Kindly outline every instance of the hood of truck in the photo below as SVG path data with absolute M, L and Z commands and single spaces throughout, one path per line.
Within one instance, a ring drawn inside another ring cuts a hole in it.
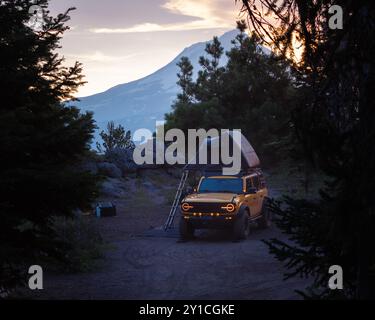
M 184 198 L 184 202 L 192 202 L 190 203 L 197 202 L 205 202 L 209 203 L 226 202 L 230 202 L 234 199 L 233 198 L 237 196 L 237 194 L 231 193 L 196 193 L 198 194 L 193 194 L 189 195 Z

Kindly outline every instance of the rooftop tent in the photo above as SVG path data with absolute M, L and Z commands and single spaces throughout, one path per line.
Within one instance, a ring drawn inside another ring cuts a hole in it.
M 221 161 L 221 140 L 224 135 L 229 135 L 229 151 L 230 156 L 233 156 L 234 147 L 235 145 L 238 151 L 239 147 L 241 151 L 241 171 L 247 171 L 255 168 L 259 168 L 260 164 L 260 161 L 254 149 L 246 138 L 241 132 L 240 137 L 240 141 L 235 140 L 233 131 L 224 131 L 221 136 L 210 138 L 205 139 L 203 143 L 200 146 L 198 151 L 193 159 L 189 159 L 189 163 L 185 166 L 185 170 L 213 171 L 221 171 L 223 167 L 229 167 L 232 165 L 224 165 Z M 199 161 L 201 155 L 204 150 L 207 150 L 207 164 L 200 164 Z M 215 152 L 219 155 L 219 164 L 212 164 L 212 153 Z

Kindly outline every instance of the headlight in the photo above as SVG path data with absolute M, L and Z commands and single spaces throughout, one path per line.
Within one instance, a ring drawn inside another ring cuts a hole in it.
M 226 205 L 221 207 L 221 209 L 222 209 L 226 210 L 229 213 L 231 213 L 235 211 L 236 207 L 234 204 L 230 203 Z
M 183 203 L 181 206 L 182 210 L 186 212 L 193 208 L 193 206 L 192 206 L 188 203 Z

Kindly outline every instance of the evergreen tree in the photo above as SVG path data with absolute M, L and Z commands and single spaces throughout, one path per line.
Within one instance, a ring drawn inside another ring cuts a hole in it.
M 277 225 L 295 241 L 286 243 L 275 239 L 267 243 L 277 258 L 285 262 L 289 270 L 289 276 L 313 276 L 313 291 L 304 292 L 305 296 L 325 298 L 340 295 L 349 298 L 367 298 L 375 296 L 375 201 L 373 197 L 375 168 L 375 134 L 374 81 L 375 77 L 374 62 L 375 45 L 374 32 L 375 4 L 370 1 L 283 1 L 262 1 L 263 7 L 255 0 L 243 0 L 244 9 L 248 14 L 249 22 L 260 38 L 294 60 L 300 87 L 306 93 L 293 113 L 293 125 L 304 157 L 323 170 L 330 178 L 321 194 L 320 203 L 312 203 L 305 200 L 286 199 L 287 210 L 274 203 L 273 208 L 279 217 Z M 344 290 L 340 293 L 328 289 L 328 268 L 332 265 L 342 265 L 344 272 Z M 340 5 L 343 13 L 343 29 L 329 29 L 330 12 L 329 8 L 334 5 Z M 302 53 L 302 61 L 296 59 L 296 44 Z M 264 9 L 268 10 L 268 15 L 259 15 Z
M 281 159 L 279 152 L 283 152 L 283 146 L 288 143 L 290 130 L 289 122 L 290 118 L 290 111 L 293 106 L 297 90 L 293 85 L 290 74 L 289 66 L 286 61 L 271 54 L 265 54 L 257 38 L 253 35 L 247 37 L 245 23 L 241 21 L 237 23 L 240 32 L 233 41 L 233 48 L 227 53 L 228 61 L 223 79 L 224 88 L 219 110 L 228 126 L 240 128 L 253 144 L 260 155 L 264 163 L 277 163 L 277 159 Z
M 198 77 L 196 85 L 196 92 L 197 100 L 204 102 L 209 101 L 218 96 L 219 92 L 219 88 L 221 84 L 221 77 L 224 71 L 224 67 L 219 67 L 220 60 L 224 52 L 224 48 L 222 47 L 218 37 L 214 37 L 212 41 L 206 45 L 205 51 L 208 56 L 200 56 L 199 62 L 201 69 L 198 73 Z
M 83 84 L 82 67 L 78 62 L 72 67 L 63 66 L 63 58 L 56 53 L 62 34 L 69 28 L 64 24 L 69 18 L 69 11 L 52 18 L 47 10 L 49 0 L 0 0 L 0 102 L 0 145 L 2 152 L 0 164 L 0 293 L 9 290 L 22 281 L 31 264 L 38 264 L 40 257 L 63 257 L 62 244 L 57 241 L 51 226 L 52 216 L 70 216 L 74 210 L 88 208 L 96 196 L 96 178 L 85 172 L 81 172 L 77 165 L 88 150 L 95 126 L 90 113 L 80 114 L 78 109 L 64 105 L 64 101 L 73 99 L 77 88 Z M 44 8 L 44 23 L 40 30 L 33 29 L 27 24 L 31 17 L 28 9 L 33 5 L 38 5 Z
M 263 53 L 256 37 L 246 35 L 246 23 L 242 21 L 237 23 L 240 32 L 233 41 L 233 48 L 227 53 L 228 61 L 226 66 L 220 67 L 219 62 L 224 50 L 216 37 L 206 47 L 206 56 L 200 58 L 200 65 L 202 69 L 198 73 L 198 79 L 194 82 L 189 77 L 189 99 L 182 99 L 185 95 L 186 89 L 178 82 L 182 91 L 172 107 L 173 112 L 166 115 L 166 127 L 171 128 L 179 128 L 186 131 L 190 128 L 203 128 L 208 129 L 215 128 L 240 129 L 250 140 L 264 161 L 269 164 L 283 158 L 279 156 L 288 140 L 290 131 L 289 120 L 289 110 L 293 107 L 294 96 L 297 90 L 292 86 L 288 65 L 285 61 Z M 179 65 L 181 70 L 179 74 L 184 74 L 186 68 L 182 69 L 185 64 L 192 65 L 184 59 Z
M 181 93 L 177 95 L 177 101 L 181 102 L 182 103 L 188 103 L 192 102 L 193 96 L 194 85 L 192 75 L 193 77 L 193 67 L 188 57 L 182 57 L 180 61 L 176 64 L 180 69 L 180 71 L 177 75 L 178 79 L 179 79 L 177 83 L 181 89 Z
M 134 143 L 131 137 L 131 131 L 127 131 L 120 125 L 116 127 L 114 122 L 110 121 L 107 125 L 107 132 L 101 131 L 100 135 L 103 141 L 103 146 L 97 143 L 97 147 L 98 151 L 106 153 L 113 150 L 117 148 L 122 149 L 134 149 L 135 147 Z

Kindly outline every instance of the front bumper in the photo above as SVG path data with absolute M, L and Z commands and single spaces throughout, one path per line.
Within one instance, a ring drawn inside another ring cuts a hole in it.
M 223 228 L 230 228 L 233 224 L 236 218 L 236 214 L 215 214 L 217 213 L 209 214 L 211 213 L 205 214 L 193 213 L 189 214 L 183 213 L 182 218 L 189 222 L 193 227 L 198 229 Z

